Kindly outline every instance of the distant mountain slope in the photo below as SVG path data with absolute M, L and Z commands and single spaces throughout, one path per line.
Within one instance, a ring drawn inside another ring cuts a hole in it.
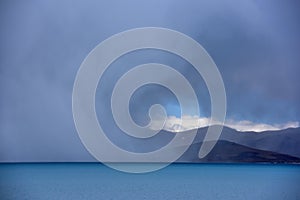
M 189 147 L 189 148 L 176 162 L 187 162 L 200 163 L 204 162 L 221 163 L 246 163 L 250 162 L 261 163 L 300 163 L 300 158 L 269 151 L 265 151 L 252 148 L 231 142 L 221 140 L 217 142 L 217 143 L 213 149 L 205 158 L 201 159 L 198 158 L 198 154 L 201 143 L 195 143 Z
M 283 130 L 275 131 L 267 131 L 258 133 L 256 132 L 240 132 L 230 128 L 224 127 L 221 135 L 219 140 L 226 141 L 238 144 L 252 148 L 261 150 L 274 152 L 300 158 L 300 128 L 291 128 Z M 207 130 L 207 126 L 206 128 L 202 128 L 198 129 L 197 135 L 193 143 L 198 143 L 202 142 Z M 188 135 L 189 131 L 186 132 Z

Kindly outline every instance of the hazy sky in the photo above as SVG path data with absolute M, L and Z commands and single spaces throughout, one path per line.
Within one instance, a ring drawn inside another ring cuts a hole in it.
M 72 87 L 78 69 L 83 60 L 96 45 L 113 34 L 133 28 L 151 26 L 170 28 L 186 34 L 198 41 L 208 52 L 216 63 L 223 78 L 227 95 L 227 119 L 238 122 L 247 120 L 252 123 L 281 124 L 300 121 L 300 94 L 299 89 L 300 81 L 298 77 L 300 73 L 300 20 L 300 2 L 295 0 L 243 1 L 176 1 L 172 0 L 132 1 L 7 1 L 0 3 L 0 117 L 0 161 L 61 160 L 91 160 L 90 155 L 86 152 L 77 135 L 72 116 Z M 210 101 L 207 89 L 201 77 L 197 76 L 194 69 L 185 61 L 171 54 L 154 50 L 145 50 L 128 54 L 113 63 L 101 81 L 97 91 L 96 104 L 99 119 L 107 130 L 116 130 L 109 108 L 109 95 L 118 77 L 135 65 L 150 62 L 164 63 L 172 66 L 186 76 L 197 93 L 202 117 L 210 117 Z M 155 86 L 147 86 L 136 92 L 132 98 L 131 107 L 133 118 L 140 124 L 145 123 L 149 104 L 160 103 L 166 106 L 168 114 L 180 117 L 178 104 L 172 93 L 161 87 Z M 191 115 L 195 114 L 191 108 Z

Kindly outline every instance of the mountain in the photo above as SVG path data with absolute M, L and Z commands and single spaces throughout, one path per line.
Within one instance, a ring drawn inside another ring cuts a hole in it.
M 203 163 L 246 163 L 250 162 L 257 163 L 300 163 L 300 158 L 295 157 L 274 152 L 270 151 L 265 151 L 252 148 L 231 142 L 221 140 L 217 142 L 212 151 L 203 159 L 199 159 L 198 154 L 199 148 L 202 143 L 196 143 L 192 144 L 189 148 L 176 162 L 182 162 Z
M 291 128 L 283 130 L 274 131 L 256 132 L 240 132 L 230 128 L 224 127 L 220 139 L 221 140 L 232 142 L 253 148 L 262 150 L 275 152 L 283 154 L 292 155 L 290 156 L 300 157 L 300 128 Z M 198 133 L 203 134 L 204 130 L 206 134 L 207 129 L 199 130 Z
M 200 160 L 198 157 L 198 152 L 203 141 L 203 139 L 207 131 L 207 127 L 197 129 L 197 134 L 192 144 L 186 152 L 181 157 L 177 162 L 250 162 L 293 163 L 300 163 L 300 128 L 291 128 L 277 131 L 253 132 L 240 132 L 230 128 L 224 127 L 219 139 L 212 151 L 204 158 Z M 184 133 L 189 134 L 190 130 Z

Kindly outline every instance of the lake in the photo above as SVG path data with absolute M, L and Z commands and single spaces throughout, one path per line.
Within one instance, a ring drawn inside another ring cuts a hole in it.
M 8 199 L 45 199 L 124 199 L 201 199 L 210 200 L 221 199 L 225 200 L 240 199 L 251 200 L 255 199 L 276 200 L 300 200 L 300 165 L 240 164 L 173 164 L 159 171 L 143 174 L 129 174 L 113 170 L 100 163 L 50 163 L 44 164 L 40 164 L 0 164 L 0 188 L 1 200 Z

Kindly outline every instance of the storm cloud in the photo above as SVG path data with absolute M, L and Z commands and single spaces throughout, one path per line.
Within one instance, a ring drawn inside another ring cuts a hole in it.
M 133 28 L 151 26 L 170 28 L 185 33 L 199 42 L 207 51 L 215 61 L 224 80 L 227 96 L 227 118 L 237 122 L 246 120 L 258 124 L 281 124 L 300 121 L 300 94 L 299 90 L 300 58 L 300 25 L 299 2 L 290 0 L 286 1 L 209 1 L 205 2 L 191 1 L 162 1 L 156 0 L 147 2 L 135 1 L 31 1 L 27 2 L 1 1 L 0 6 L 0 94 L 0 161 L 63 161 L 67 160 L 86 161 L 93 160 L 81 143 L 75 129 L 72 114 L 72 89 L 76 74 L 83 60 L 92 49 L 102 41 L 114 34 Z M 114 84 L 118 77 L 135 65 L 150 62 L 164 63 L 172 66 L 186 76 L 195 90 L 199 101 L 201 117 L 210 117 L 210 103 L 209 94 L 202 78 L 196 74 L 192 66 L 184 60 L 169 54 L 155 51 L 133 53 L 117 60 L 100 83 L 97 92 L 97 100 L 98 116 L 107 129 L 117 130 L 107 104 Z M 147 110 L 151 103 L 160 103 L 166 107 L 168 114 L 181 118 L 177 100 L 166 89 L 155 86 L 149 86 L 141 90 L 132 98 L 131 113 L 136 122 L 144 125 L 147 121 Z M 157 99 L 153 93 L 161 97 Z M 119 143 L 126 143 L 125 139 Z M 144 107 L 140 102 L 145 103 Z

